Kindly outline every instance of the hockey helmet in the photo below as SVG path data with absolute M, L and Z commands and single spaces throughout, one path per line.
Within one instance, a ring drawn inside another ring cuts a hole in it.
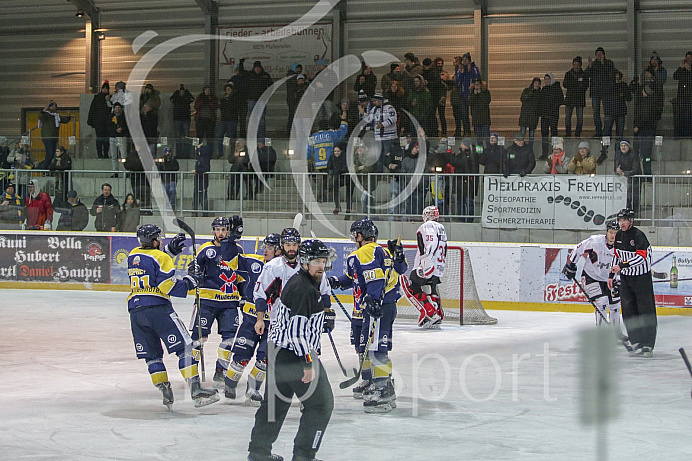
M 263 246 L 268 246 L 270 245 L 274 247 L 274 248 L 278 248 L 281 242 L 281 235 L 277 233 L 270 233 L 264 238 L 263 242 Z
M 312 260 L 322 258 L 329 260 L 330 255 L 330 251 L 323 242 L 317 239 L 309 239 L 304 241 L 300 244 L 298 253 L 299 257 L 299 262 L 302 264 L 309 264 Z
M 423 211 L 422 216 L 423 222 L 426 222 L 431 220 L 436 221 L 439 219 L 439 211 L 437 207 L 433 205 L 426 207 Z
M 616 231 L 620 230 L 620 226 L 618 222 L 615 220 L 611 220 L 606 223 L 607 230 L 614 230 Z
M 212 226 L 211 224 L 212 230 L 213 230 L 218 227 L 226 227 L 228 230 L 230 227 L 230 222 L 228 218 L 224 217 L 216 217 L 212 222 Z
M 635 214 L 633 210 L 629 208 L 622 208 L 617 214 L 617 218 L 618 220 L 622 219 L 626 219 L 631 221 L 634 220 Z
M 137 236 L 142 247 L 147 248 L 147 247 L 151 248 L 153 240 L 161 240 L 165 238 L 165 235 L 161 229 L 157 226 L 153 224 L 144 224 L 139 227 L 137 231 Z
M 299 232 L 295 228 L 289 227 L 290 228 L 285 228 L 282 232 L 280 236 L 281 244 L 292 242 L 296 242 L 301 243 L 301 238 Z
M 355 221 L 351 226 L 350 230 L 351 236 L 354 241 L 356 240 L 357 234 L 361 234 L 364 239 L 373 238 L 376 240 L 378 236 L 378 230 L 376 226 L 373 221 L 368 218 L 362 218 L 362 219 Z

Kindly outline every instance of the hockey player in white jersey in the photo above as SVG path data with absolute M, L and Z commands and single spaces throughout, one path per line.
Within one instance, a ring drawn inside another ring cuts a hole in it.
M 301 269 L 297 259 L 299 246 L 301 239 L 299 232 L 293 228 L 285 228 L 281 234 L 281 256 L 273 259 L 265 265 L 255 285 L 254 294 L 255 309 L 257 314 L 257 319 L 255 325 L 255 330 L 258 335 L 262 335 L 265 329 L 264 315 L 268 310 L 271 324 L 274 320 L 271 307 L 280 300 L 281 291 L 291 277 Z M 325 330 L 334 328 L 335 313 L 331 307 L 331 289 L 325 275 L 320 285 L 320 291 L 325 309 Z
M 422 213 L 423 223 L 417 231 L 417 238 L 418 250 L 416 254 L 412 270 L 408 278 L 404 275 L 400 276 L 401 286 L 410 303 L 419 310 L 420 314 L 418 325 L 424 328 L 438 328 L 444 316 L 441 301 L 437 288 L 444 274 L 447 249 L 447 238 L 444 226 L 438 222 L 439 216 L 439 209 L 434 206 L 427 206 Z
M 578 260 L 583 257 L 585 261 L 582 271 L 582 284 L 587 296 L 593 301 L 599 312 L 595 312 L 596 322 L 599 327 L 608 317 L 607 311 L 611 312 L 609 320 L 612 325 L 620 326 L 620 310 L 619 283 L 615 283 L 613 290 L 608 288 L 608 280 L 613 259 L 616 234 L 620 228 L 618 222 L 613 220 L 608 222 L 606 233 L 593 235 L 580 243 L 574 248 L 568 257 L 563 272 L 568 279 L 572 280 L 576 277 Z

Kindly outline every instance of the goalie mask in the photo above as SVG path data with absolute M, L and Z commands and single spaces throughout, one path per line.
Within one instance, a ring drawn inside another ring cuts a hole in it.
M 427 222 L 431 220 L 436 221 L 439 219 L 439 211 L 437 207 L 435 206 L 427 206 L 423 211 L 422 216 L 423 222 Z

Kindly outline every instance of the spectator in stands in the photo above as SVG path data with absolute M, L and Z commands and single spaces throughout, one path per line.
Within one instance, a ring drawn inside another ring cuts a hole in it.
M 291 77 L 286 80 L 286 101 L 288 109 L 288 117 L 286 129 L 286 132 L 290 134 L 293 120 L 300 98 L 297 98 L 297 93 L 298 79 L 296 77 L 303 74 L 303 66 L 299 63 L 293 63 L 287 72 L 287 77 Z
M 28 191 L 29 192 L 25 200 L 26 218 L 26 229 L 31 230 L 51 230 L 53 218 L 52 202 L 49 195 L 45 192 L 41 191 L 37 180 L 34 179 L 29 182 Z
M 667 71 L 662 65 L 662 61 L 659 55 L 656 51 L 653 51 L 650 57 L 649 65 L 647 67 L 651 72 L 654 78 L 655 82 L 661 86 L 664 86 L 667 81 Z
M 120 103 L 124 108 L 130 105 L 134 102 L 132 93 L 126 89 L 126 84 L 122 81 L 118 81 L 115 86 L 115 93 L 111 97 L 109 102 L 113 107 L 116 103 Z
M 371 106 L 365 118 L 366 129 L 374 131 L 375 139 L 380 145 L 380 151 L 378 154 L 374 172 L 379 173 L 383 172 L 383 162 L 384 156 L 390 149 L 397 138 L 397 113 L 393 106 L 387 102 L 381 93 L 376 93 L 371 100 Z
M 397 134 L 400 135 L 404 133 L 408 133 L 408 116 L 402 111 L 409 110 L 409 106 L 408 97 L 404 89 L 397 80 L 393 80 L 390 86 L 384 93 L 384 97 L 394 108 L 397 113 Z
M 379 177 L 369 174 L 376 172 L 378 153 L 373 154 L 363 143 L 356 148 L 354 159 L 354 163 L 355 171 L 360 175 L 359 179 L 363 187 L 363 191 L 361 195 L 362 214 L 367 215 L 374 201 L 372 195 L 376 190 Z
M 399 176 L 404 155 L 404 151 L 398 143 L 394 143 L 384 157 L 383 161 L 384 171 L 390 173 L 389 182 L 390 186 L 389 197 L 389 201 L 395 201 L 400 191 L 400 185 L 403 178 Z M 400 208 L 399 204 L 389 206 L 389 220 L 392 221 L 394 220 L 399 221 Z
M 433 120 L 433 127 L 437 127 L 436 114 L 439 118 L 439 136 L 447 136 L 446 108 L 447 82 L 451 77 L 444 69 L 444 61 L 440 56 L 434 59 L 433 68 L 434 74 L 434 84 L 431 90 L 433 93 L 433 102 L 434 110 L 432 118 Z
M 113 232 L 117 231 L 119 221 L 120 205 L 111 192 L 113 187 L 108 183 L 104 183 L 101 187 L 102 191 L 101 195 L 95 199 L 91 208 L 90 214 L 95 217 L 95 227 L 97 231 L 106 232 Z
M 413 87 L 408 94 L 408 103 L 412 117 L 417 120 L 428 136 L 431 131 L 431 119 L 430 121 L 432 102 L 430 92 L 426 86 L 425 79 L 420 75 L 416 75 L 413 80 Z M 412 122 L 409 126 L 409 134 L 415 135 L 415 126 Z
M 345 120 L 348 124 L 348 128 L 344 139 L 348 139 L 354 127 L 357 123 L 357 110 L 351 110 L 351 104 L 349 98 L 343 98 L 340 102 L 337 111 L 332 114 L 329 124 L 329 129 L 339 129 L 341 125 L 341 120 Z
M 294 126 L 297 134 L 303 133 L 309 135 L 312 130 L 312 118 L 306 115 L 310 114 L 302 110 L 300 114 L 293 114 L 293 128 Z M 306 75 L 302 74 L 297 74 L 296 79 L 295 92 L 294 96 L 296 107 L 296 112 L 298 106 L 308 90 L 309 86 Z
M 540 93 L 541 136 L 542 138 L 542 154 L 540 159 L 546 159 L 549 154 L 553 137 L 558 137 L 558 126 L 559 120 L 560 106 L 564 104 L 564 97 L 560 83 L 556 81 L 552 73 L 547 73 L 544 77 L 544 83 Z
M 535 132 L 540 115 L 541 101 L 541 79 L 538 77 L 534 77 L 530 86 L 523 90 L 520 98 L 522 103 L 520 112 L 519 123 L 522 143 L 527 130 L 529 135 L 528 148 L 533 155 L 533 147 Z
M 505 171 L 506 174 L 517 174 L 522 177 L 533 172 L 536 165 L 534 153 L 524 141 L 524 133 L 519 132 L 514 135 L 514 143 L 506 149 L 507 167 Z M 540 79 L 538 81 L 540 84 Z
M 41 128 L 41 138 L 44 145 L 46 154 L 44 159 L 38 166 L 39 169 L 47 170 L 54 156 L 58 141 L 61 124 L 69 123 L 72 118 L 71 116 L 65 116 L 58 114 L 58 106 L 52 99 L 39 115 L 39 125 Z
M 125 199 L 120 211 L 118 232 L 136 232 L 139 226 L 140 216 L 140 211 L 138 203 L 134 195 L 130 193 L 126 195 Z
M 595 61 L 589 56 L 588 61 L 588 65 L 585 71 L 590 80 L 590 94 L 592 102 L 593 114 L 595 129 L 595 136 L 599 138 L 603 136 L 603 126 L 601 116 L 601 105 L 611 92 L 615 83 L 614 74 L 615 67 L 612 61 L 606 58 L 605 50 L 601 47 L 598 47 L 595 52 Z
M 375 74 L 373 74 L 371 67 L 364 63 L 360 64 L 362 69 L 360 74 L 356 78 L 353 89 L 357 93 L 362 89 L 370 99 L 375 93 L 376 91 L 377 82 L 377 78 Z
M 471 136 L 470 125 L 468 99 L 473 83 L 477 79 L 483 79 L 479 69 L 471 59 L 471 55 L 467 52 L 462 57 L 460 64 L 455 73 L 455 81 L 459 89 L 459 105 L 460 114 L 463 125 L 464 131 L 462 136 Z
M 190 122 L 191 114 L 190 105 L 195 99 L 182 83 L 179 89 L 172 94 L 170 100 L 173 105 L 173 126 L 175 142 L 175 155 L 179 158 L 190 158 L 192 150 L 190 145 L 185 138 L 189 136 L 191 121 Z
M 158 117 L 157 113 L 151 105 L 151 101 L 147 101 L 142 107 L 140 114 L 140 121 L 146 139 L 147 145 L 152 156 L 156 157 L 157 153 L 158 135 Z
M 247 147 L 243 138 L 238 138 L 235 142 L 234 150 L 229 154 L 228 161 L 231 165 L 230 172 L 232 173 L 229 178 L 228 195 L 229 200 L 238 200 L 240 196 L 239 196 L 241 180 L 240 173 L 246 171 L 249 160 Z
M 265 178 L 269 178 L 273 177 L 273 173 L 275 169 L 275 165 L 277 160 L 277 155 L 275 149 L 271 146 L 266 145 L 264 139 L 258 141 L 257 149 L 257 153 L 261 170 L 265 176 Z M 264 186 L 260 184 L 260 189 Z
M 213 143 L 216 120 L 216 112 L 218 108 L 218 100 L 214 94 L 210 85 L 205 85 L 202 92 L 197 97 L 194 104 L 195 112 L 196 136 L 200 141 L 205 140 L 209 144 Z
M 478 190 L 479 178 L 476 176 L 479 172 L 478 154 L 483 152 L 483 148 L 481 144 L 476 145 L 471 138 L 467 137 L 462 139 L 460 146 L 459 152 L 455 153 L 451 148 L 448 152 L 448 156 L 449 163 L 452 167 L 451 171 L 455 175 L 451 178 L 450 187 L 445 189 L 445 202 L 450 214 L 452 214 L 451 201 L 452 193 L 456 198 L 456 215 L 461 216 L 466 216 L 460 221 L 469 223 L 473 221 L 473 216 L 475 212 L 474 201 Z
M 402 182 L 410 183 L 418 180 L 417 186 L 412 187 L 411 193 L 406 202 L 403 213 L 410 215 L 415 215 L 416 219 L 421 214 L 424 207 L 424 202 L 426 190 L 426 184 L 430 184 L 425 176 L 414 175 L 419 161 L 420 147 L 417 141 L 409 136 L 405 150 L 405 154 L 401 164 L 401 172 L 407 175 L 402 177 Z
M 151 83 L 147 83 L 145 87 L 140 95 L 140 105 L 139 103 L 140 112 L 143 111 L 145 104 L 149 105 L 151 111 L 158 117 L 158 112 L 161 105 L 160 92 L 154 89 L 154 87 Z
M 346 191 L 346 214 L 351 213 L 352 208 L 353 183 L 350 177 L 346 160 L 346 143 L 341 142 L 334 146 L 332 155 L 329 159 L 327 167 L 327 171 L 329 179 L 329 190 L 332 192 L 335 208 L 332 213 L 336 215 L 342 211 L 340 199 L 340 188 L 345 185 Z
M 60 214 L 57 231 L 82 231 L 88 225 L 89 217 L 89 212 L 85 205 L 80 200 L 76 191 L 70 190 L 67 194 L 67 200 L 59 202 L 57 198 L 54 204 L 54 210 Z
M 543 171 L 546 174 L 566 174 L 568 171 L 568 166 L 571 160 L 565 153 L 562 141 L 553 143 L 552 155 L 546 159 Z
M 455 74 L 450 76 L 446 83 L 450 93 L 450 103 L 452 107 L 453 116 L 455 121 L 455 129 L 454 136 L 459 138 L 462 134 L 462 110 L 461 91 L 459 86 L 456 82 L 456 74 L 459 70 L 461 65 L 461 56 L 455 56 L 454 59 Z
M 0 136 L 0 170 L 11 170 L 11 165 L 8 158 L 10 155 L 9 142 L 6 136 Z M 14 175 L 10 180 L 9 176 L 13 173 L 4 171 L 0 171 L 0 190 L 4 191 L 7 183 L 14 181 Z
M 208 210 L 208 196 L 209 176 L 208 174 L 211 170 L 212 146 L 201 146 L 196 149 L 196 160 L 194 169 L 191 171 L 194 173 L 193 210 Z M 195 217 L 201 213 L 194 213 Z
M 109 154 L 111 158 L 112 169 L 114 172 L 111 178 L 118 177 L 120 159 L 124 159 L 127 157 L 129 132 L 125 115 L 121 103 L 117 102 L 113 105 L 113 113 L 110 126 L 110 147 Z
M 476 144 L 485 146 L 489 142 L 491 121 L 490 112 L 491 95 L 487 87 L 487 83 L 479 79 L 476 79 L 472 91 L 469 96 L 468 103 L 470 108 L 474 131 L 476 138 Z
M 430 93 L 431 103 L 429 107 L 429 113 L 426 118 L 429 120 L 429 136 L 438 137 L 439 129 L 436 116 L 437 108 L 439 101 L 443 94 L 446 94 L 446 86 L 443 91 L 441 86 L 442 84 L 439 73 L 437 73 L 430 58 L 425 58 L 423 61 L 423 68 L 420 75 L 422 76 L 427 87 Z
M 562 84 L 566 91 L 564 100 L 565 106 L 565 123 L 566 137 L 572 137 L 572 115 L 576 110 L 576 127 L 575 136 L 580 138 L 583 126 L 583 111 L 586 104 L 586 92 L 589 87 L 589 79 L 586 73 L 582 68 L 582 60 L 581 56 L 576 56 L 572 62 L 572 68 L 565 73 Z
M 567 166 L 568 173 L 579 175 L 584 174 L 596 174 L 596 162 L 590 151 L 590 144 L 586 141 L 582 141 L 578 146 L 578 152 L 570 161 Z
M 364 91 L 360 91 L 358 97 L 358 122 L 365 118 L 367 114 L 371 109 L 371 105 L 370 98 L 368 98 Z
M 677 95 L 673 101 L 674 123 L 674 134 L 676 138 L 692 137 L 692 51 L 688 51 L 677 70 L 673 73 L 673 78 L 678 81 Z
M 62 201 L 66 200 L 68 191 L 70 187 L 69 181 L 70 177 L 68 171 L 72 170 L 72 159 L 63 146 L 58 146 L 56 150 L 55 156 L 50 164 L 49 169 L 55 178 L 55 195 L 57 200 L 58 196 Z
M 418 57 L 416 57 L 413 52 L 408 52 L 404 55 L 403 70 L 407 72 L 413 77 L 422 73 L 423 67 Z
M 639 179 L 634 176 L 641 174 L 639 158 L 628 140 L 625 139 L 620 142 L 619 148 L 615 150 L 614 170 L 616 174 L 627 178 L 627 207 L 636 211 L 639 207 Z
M 25 219 L 25 212 L 22 199 L 16 192 L 15 184 L 10 182 L 6 184 L 5 189 L 0 199 L 0 223 L 2 223 L 2 229 L 17 230 L 21 229 L 21 225 Z
M 641 158 L 643 174 L 648 175 L 652 174 L 651 164 L 656 125 L 662 111 L 664 96 L 662 87 L 656 81 L 651 71 L 647 69 L 643 79 L 640 75 L 637 81 L 633 81 L 630 85 L 633 97 L 634 107 L 633 113 L 634 117 L 633 124 L 633 129 L 635 137 L 635 150 Z
M 30 179 L 30 174 L 29 170 L 36 167 L 38 163 L 31 155 L 29 146 L 21 142 L 16 143 L 14 149 L 10 154 L 7 159 L 11 169 L 15 170 L 10 174 L 14 174 L 15 185 L 17 186 L 17 192 L 21 197 L 26 197 L 28 184 Z
M 224 94 L 219 100 L 220 121 L 217 127 L 216 136 L 216 153 L 215 158 L 220 158 L 224 156 L 224 152 L 223 139 L 227 137 L 233 139 L 237 137 L 237 131 L 239 114 L 239 110 L 242 104 L 241 98 L 239 93 L 235 88 L 235 84 L 229 81 L 224 87 Z
M 508 175 L 507 170 L 505 148 L 498 143 L 499 137 L 497 133 L 490 134 L 488 145 L 479 156 L 478 163 L 484 166 L 484 174 L 504 174 Z
M 175 209 L 176 205 L 176 188 L 177 176 L 176 172 L 180 171 L 179 163 L 177 159 L 170 148 L 165 148 L 163 157 L 160 162 L 157 162 L 157 166 L 160 173 L 161 177 L 167 196 L 172 208 Z
M 322 120 L 318 121 L 320 130 L 312 134 L 308 141 L 306 155 L 309 165 L 310 170 L 316 173 L 313 177 L 315 181 L 314 188 L 318 201 L 323 202 L 329 201 L 329 190 L 327 184 L 327 175 L 328 161 L 332 154 L 333 147 L 340 142 L 345 136 L 348 130 L 348 126 L 345 119 L 341 119 L 338 131 L 334 129 L 327 123 Z
M 260 61 L 254 61 L 252 71 L 249 75 L 249 84 L 247 106 L 248 110 L 248 114 L 250 117 L 257 102 L 262 95 L 273 83 L 272 78 L 264 69 Z M 256 135 L 258 139 L 266 137 L 266 106 L 260 118 Z
M 618 70 L 615 70 L 616 82 L 613 90 L 605 100 L 604 105 L 605 122 L 604 123 L 604 136 L 611 137 L 613 124 L 615 124 L 616 130 L 616 136 L 615 149 L 619 147 L 619 142 L 623 139 L 624 133 L 625 120 L 627 113 L 627 101 L 631 101 L 632 97 L 630 89 L 626 82 L 624 82 L 622 73 Z M 596 162 L 600 165 L 607 157 L 607 146 L 603 146 L 601 154 Z
M 245 71 L 244 64 L 245 58 L 239 60 L 238 64 L 235 68 L 235 74 L 230 78 L 228 82 L 233 84 L 239 96 L 241 104 L 239 109 L 238 126 L 238 136 L 242 137 L 246 137 L 246 130 L 247 126 L 246 122 L 247 114 L 247 104 L 250 81 L 250 71 Z
M 390 72 L 386 74 L 382 77 L 380 81 L 381 87 L 383 93 L 389 89 L 390 89 L 392 81 L 397 79 L 399 75 L 399 63 L 390 63 Z
M 109 130 L 112 111 L 109 106 L 110 94 L 109 82 L 106 80 L 101 87 L 100 92 L 94 95 L 88 114 L 87 124 L 95 130 L 96 140 L 96 148 L 98 159 L 104 159 L 109 158 L 110 134 Z

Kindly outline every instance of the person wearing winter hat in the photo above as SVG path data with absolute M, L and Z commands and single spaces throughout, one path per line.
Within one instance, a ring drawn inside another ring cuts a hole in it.
M 272 78 L 264 69 L 260 61 L 254 61 L 252 71 L 248 74 L 249 82 L 247 104 L 247 113 L 250 118 L 257 102 L 262 95 L 273 83 Z M 258 139 L 266 137 L 266 107 L 261 115 L 259 124 L 256 135 Z
M 567 166 L 568 172 L 572 174 L 595 174 L 596 170 L 596 163 L 594 158 L 590 152 L 590 147 L 588 141 L 582 141 L 578 147 L 578 153 L 572 158 Z
M 547 158 L 544 168 L 544 174 L 565 174 L 568 172 L 567 167 L 571 159 L 565 154 L 563 144 L 562 142 L 556 142 L 553 146 L 553 154 Z
M 110 131 L 109 131 L 111 116 L 111 109 L 108 104 L 110 99 L 110 88 L 108 80 L 105 80 L 98 94 L 94 94 L 90 107 L 88 115 L 87 124 L 95 130 L 96 140 L 96 151 L 98 159 L 105 159 L 109 158 L 109 143 Z
M 627 193 L 627 207 L 636 211 L 639 207 L 639 179 L 633 176 L 641 174 L 640 163 L 637 153 L 633 150 L 629 140 L 624 139 L 619 143 L 619 148 L 615 150 L 614 169 L 615 174 L 626 177 L 628 186 Z
M 157 90 L 155 90 L 153 84 L 147 83 L 145 87 L 140 96 L 140 112 L 144 113 L 144 105 L 147 104 L 151 107 L 150 113 L 151 112 L 158 118 L 158 111 L 161 105 L 160 92 Z
M 50 230 L 52 225 L 53 217 L 52 202 L 49 196 L 46 192 L 40 191 L 38 180 L 34 179 L 29 182 L 29 192 L 25 200 L 26 216 L 25 228 L 31 230 Z
M 39 115 L 39 125 L 41 129 L 41 138 L 45 148 L 45 159 L 39 163 L 38 168 L 47 170 L 54 156 L 58 141 L 61 124 L 69 123 L 72 117 L 58 114 L 58 106 L 52 99 L 43 109 Z
M 499 145 L 499 137 L 497 133 L 492 133 L 490 136 L 488 145 L 479 156 L 479 164 L 484 165 L 484 174 L 502 174 L 506 177 L 509 174 L 507 165 L 505 159 L 506 158 L 504 146 Z
M 558 127 L 560 110 L 560 106 L 564 104 L 564 97 L 560 83 L 556 81 L 552 73 L 546 73 L 543 80 L 543 86 L 540 93 L 540 107 L 542 147 L 542 154 L 538 159 L 544 159 L 548 158 L 552 138 L 558 137 Z
M 0 221 L 3 229 L 16 230 L 21 229 L 21 224 L 25 219 L 22 199 L 16 192 L 16 188 L 14 183 L 7 183 L 4 191 L 0 197 Z
M 601 104 L 604 104 L 610 96 L 615 82 L 614 71 L 615 69 L 613 61 L 606 58 L 605 50 L 601 47 L 598 47 L 595 52 L 595 61 L 589 56 L 588 61 L 588 65 L 585 71 L 586 75 L 590 80 L 590 94 L 592 102 L 594 124 L 597 138 L 603 137 L 603 125 L 601 115 Z
M 85 205 L 80 200 L 76 191 L 71 189 L 67 194 L 67 201 L 58 202 L 57 198 L 54 204 L 55 211 L 59 212 L 60 216 L 57 227 L 57 231 L 82 231 L 87 226 L 89 219 L 89 211 Z
M 111 107 L 113 107 L 116 102 L 121 104 L 125 108 L 133 103 L 133 96 L 130 91 L 126 89 L 126 85 L 124 81 L 120 81 L 115 84 L 115 94 L 112 95 L 109 101 Z

